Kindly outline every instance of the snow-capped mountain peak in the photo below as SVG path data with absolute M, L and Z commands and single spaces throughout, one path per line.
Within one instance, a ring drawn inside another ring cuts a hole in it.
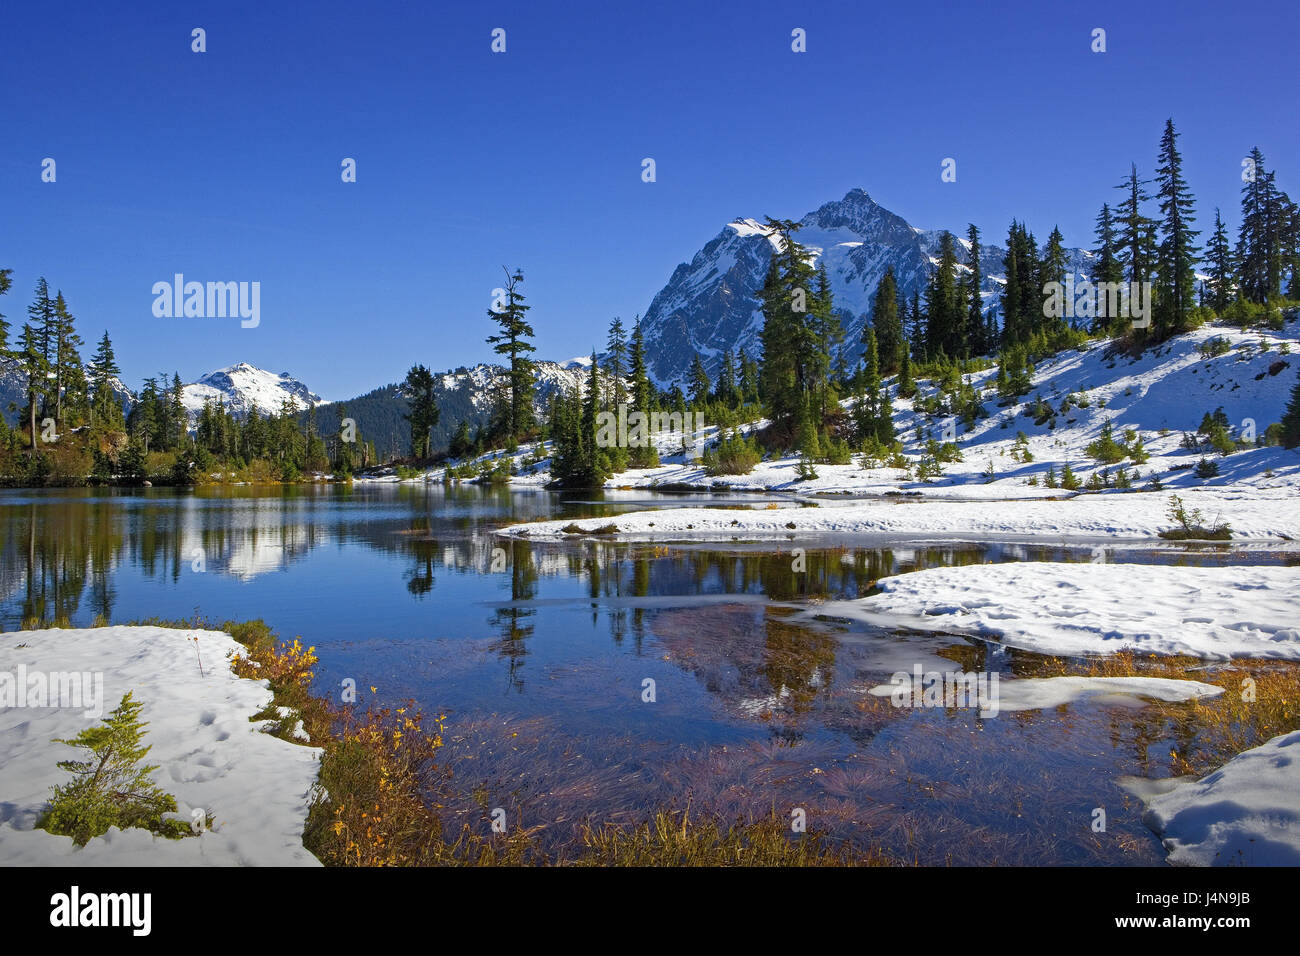
M 318 406 L 326 402 L 288 372 L 273 373 L 244 362 L 204 374 L 196 382 L 184 385 L 182 401 L 191 417 L 196 417 L 207 402 L 224 403 L 227 411 L 239 417 L 247 415 L 254 407 L 261 413 L 278 413 L 285 401 L 290 401 L 296 409 L 302 410 L 314 405 Z
M 762 319 L 756 294 L 761 287 L 773 251 L 780 251 L 781 239 L 755 218 L 738 217 L 730 222 L 689 261 L 678 266 L 663 289 L 655 296 L 642 321 L 651 374 L 661 385 L 683 380 L 698 352 L 712 376 L 724 351 L 730 349 L 735 356 L 742 347 L 755 359 L 762 353 L 759 341 Z M 801 218 L 795 239 L 807 249 L 814 265 L 824 264 L 850 350 L 860 348 L 861 331 L 869 317 L 877 285 L 891 266 L 904 296 L 923 290 L 936 264 L 941 230 L 920 229 L 874 201 L 864 189 L 854 187 L 840 200 L 828 202 Z M 985 303 L 997 306 L 995 294 L 1001 287 L 1004 250 L 995 244 L 980 243 Z M 949 229 L 958 239 L 953 246 L 961 271 L 969 261 L 969 246 L 959 238 L 963 224 L 952 224 Z M 1090 256 L 1082 250 L 1070 250 L 1069 268 L 1084 275 Z

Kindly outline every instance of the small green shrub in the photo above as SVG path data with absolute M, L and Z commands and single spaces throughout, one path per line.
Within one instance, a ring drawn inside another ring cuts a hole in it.
M 1207 526 L 1204 522 L 1204 517 L 1200 509 L 1194 509 L 1189 513 L 1179 495 L 1170 495 L 1168 517 L 1179 523 L 1179 527 L 1159 532 L 1160 537 L 1173 540 L 1231 540 L 1231 526 L 1226 523 L 1217 523 Z
M 717 445 L 706 449 L 702 456 L 702 462 L 705 473 L 710 476 L 723 475 L 740 475 L 749 474 L 761 459 L 761 453 L 754 438 L 746 438 L 736 435 L 731 435 L 720 440 Z
M 35 826 L 51 833 L 70 836 L 79 847 L 114 826 L 124 829 L 138 827 L 171 838 L 186 837 L 191 831 L 183 821 L 163 818 L 163 814 L 178 811 L 175 799 L 152 783 L 151 774 L 159 767 L 141 763 L 151 748 L 140 744 L 146 724 L 139 719 L 141 706 L 127 691 L 116 709 L 98 726 L 83 731 L 74 738 L 54 741 L 88 751 L 88 759 L 60 761 L 57 766 L 74 774 L 72 781 L 54 788 L 49 807 Z

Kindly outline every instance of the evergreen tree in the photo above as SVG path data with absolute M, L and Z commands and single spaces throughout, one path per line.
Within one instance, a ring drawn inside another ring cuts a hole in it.
M 892 265 L 887 268 L 876 290 L 873 302 L 871 327 L 879 353 L 881 371 L 887 374 L 895 371 L 898 367 L 904 339 L 899 313 L 898 289 Z
M 1123 281 L 1123 267 L 1118 254 L 1118 240 L 1115 224 L 1109 204 L 1104 204 L 1096 220 L 1095 234 L 1097 245 L 1093 251 L 1097 262 L 1093 268 L 1092 281 L 1096 284 L 1107 284 L 1113 287 Z M 1092 332 L 1100 332 L 1111 327 L 1111 321 L 1114 317 L 1095 315 Z M 1098 291 L 1097 298 L 1098 302 L 1103 301 L 1105 297 Z
M 864 359 L 859 381 L 858 395 L 853 411 L 854 439 L 859 445 L 874 438 L 876 433 L 877 417 L 879 413 L 881 381 L 876 338 L 874 331 L 869 325 L 864 331 Z
M 1300 376 L 1293 387 L 1287 408 L 1282 419 L 1282 444 L 1288 449 L 1300 446 Z
M 688 385 L 690 401 L 693 406 L 701 406 L 707 402 L 712 386 L 706 369 L 700 356 L 697 351 L 689 376 Z
M 910 343 L 904 339 L 901 354 L 897 385 L 898 394 L 900 398 L 909 398 L 915 394 L 916 389 L 911 370 Z
M 1014 219 L 1008 230 L 1005 264 L 1005 281 L 1001 295 L 1001 301 L 1003 318 L 1002 339 L 1003 346 L 1022 341 L 1028 337 L 1029 331 L 1025 326 L 1024 313 L 1021 300 L 1022 292 L 1021 274 L 1022 270 L 1023 240 L 1019 224 Z
M 142 762 L 152 747 L 141 742 L 148 724 L 141 719 L 142 706 L 128 691 L 102 724 L 82 731 L 75 737 L 53 741 L 76 748 L 87 759 L 59 761 L 58 767 L 73 774 L 71 780 L 54 788 L 48 809 L 37 822 L 37 828 L 70 837 L 78 847 L 115 826 L 122 829 L 139 828 L 174 837 L 184 834 L 186 825 L 163 815 L 177 811 L 176 799 L 153 783 L 152 775 L 159 767 Z
M 85 384 L 84 371 L 79 350 L 84 343 L 75 330 L 75 320 L 69 310 L 61 290 L 55 297 L 52 332 L 54 413 L 55 422 L 61 427 L 65 421 L 65 404 L 79 410 L 85 405 Z
M 609 327 L 607 341 L 605 370 L 609 381 L 611 405 L 615 408 L 627 402 L 625 377 L 628 371 L 628 348 L 623 324 L 620 317 L 615 317 Z
M 778 241 L 763 286 L 758 295 L 765 321 L 760 336 L 763 346 L 762 389 L 773 431 L 779 442 L 797 434 L 819 409 L 822 398 L 817 392 L 821 383 L 816 380 L 818 370 L 824 367 L 821 319 L 811 315 L 811 308 L 824 308 L 809 291 L 815 278 L 806 250 L 792 238 L 800 226 L 790 220 L 776 220 L 769 217 L 766 224 Z
M 88 367 L 88 384 L 91 394 L 91 418 L 96 425 L 109 430 L 121 430 L 124 426 L 122 408 L 113 392 L 112 381 L 121 374 L 107 330 L 106 329 Z
M 648 413 L 652 408 L 655 395 L 655 390 L 649 379 L 646 364 L 644 337 L 638 316 L 631 336 L 630 353 L 631 404 L 633 409 Z
M 993 349 L 992 343 L 986 341 L 982 293 L 983 280 L 981 262 L 981 248 L 978 228 L 973 224 L 968 224 L 967 240 L 969 247 L 969 272 L 966 279 L 966 326 L 964 336 L 966 348 L 966 356 L 985 354 Z
M 4 313 L 0 312 L 0 360 L 10 358 L 8 338 L 11 325 L 6 319 Z M 12 269 L 0 269 L 0 296 L 7 294 L 12 285 Z
M 1125 268 L 1129 282 L 1149 282 L 1156 254 L 1155 245 L 1155 222 L 1142 214 L 1142 204 L 1150 199 L 1144 189 L 1145 182 L 1140 180 L 1134 163 L 1128 177 L 1117 188 L 1125 191 L 1125 197 L 1116 209 L 1116 221 L 1119 227 L 1118 246 L 1118 258 Z
M 146 456 L 150 449 L 155 442 L 160 425 L 159 418 L 158 383 L 154 377 L 145 379 L 136 404 L 132 407 L 128 422 L 128 430 L 132 438 L 139 444 Z
M 468 420 L 461 420 L 449 440 L 448 454 L 450 458 L 457 460 L 463 459 L 470 456 L 473 448 L 473 443 Z
M 741 395 L 741 401 L 745 403 L 757 403 L 761 401 L 760 386 L 760 372 L 758 363 L 749 357 L 746 349 L 742 347 L 739 356 L 740 376 L 739 387 Z
M 439 423 L 440 411 L 436 401 L 434 376 L 422 363 L 412 366 L 400 387 L 400 394 L 409 402 L 410 410 L 403 417 L 410 423 L 411 435 L 411 455 L 417 460 L 429 457 L 431 453 L 431 430 Z
M 1199 231 L 1190 228 L 1195 219 L 1193 201 L 1182 170 L 1182 160 L 1176 144 L 1177 135 L 1171 118 L 1167 122 L 1161 141 L 1156 181 L 1161 221 L 1161 235 L 1157 255 L 1157 294 L 1154 313 L 1154 338 L 1159 341 L 1187 328 L 1189 314 L 1194 305 L 1195 287 L 1194 266 L 1199 248 L 1193 243 Z
M 1123 267 L 1117 255 L 1117 237 L 1114 222 L 1109 204 L 1104 204 L 1096 220 L 1095 234 L 1097 245 L 1093 251 L 1096 259 L 1092 277 L 1094 282 L 1117 283 L 1123 281 Z
M 489 317 L 498 324 L 501 332 L 487 337 L 486 342 L 494 346 L 494 352 L 509 359 L 507 394 L 508 414 L 503 415 L 507 437 L 520 440 L 534 426 L 533 407 L 535 392 L 534 363 L 529 356 L 536 350 L 530 341 L 535 333 L 525 316 L 529 308 L 518 288 L 524 277 L 521 270 L 516 269 L 513 274 L 506 268 L 506 285 L 503 291 L 505 298 L 499 310 L 495 307 L 489 310 Z
M 1029 336 L 1043 330 L 1046 322 L 1042 289 L 1042 266 L 1035 236 L 1022 225 L 1020 238 L 1021 248 L 1019 253 L 1021 268 L 1019 272 L 1021 313 L 1021 326 Z
M 913 349 L 912 355 L 914 359 L 925 360 L 926 352 L 926 317 L 921 308 L 920 288 L 914 288 L 909 311 L 911 326 L 905 326 L 907 336 Z
M 1221 315 L 1233 298 L 1235 263 L 1225 226 L 1222 220 L 1220 212 L 1216 207 L 1215 216 L 1215 227 L 1207 246 L 1206 253 L 1209 266 L 1209 279 L 1207 283 L 1210 295 L 1207 303 L 1217 317 Z
M 724 351 L 719 368 L 715 394 L 717 400 L 729 408 L 738 404 L 737 397 L 736 370 L 733 354 L 729 348 Z
M 42 419 L 46 414 L 46 405 L 50 388 L 49 375 L 51 371 L 50 348 L 56 323 L 54 300 L 50 296 L 46 279 L 42 276 L 38 281 L 33 304 L 27 308 L 29 320 L 25 327 L 22 350 L 24 367 L 27 372 L 30 422 L 34 423 L 38 413 Z M 39 402 L 39 408 L 32 402 Z
M 19 365 L 25 378 L 27 402 L 24 414 L 28 424 L 30 449 L 34 454 L 37 447 L 37 407 L 46 387 L 48 367 L 40 347 L 40 335 L 36 328 L 30 321 L 23 325 L 20 348 L 18 355 Z
M 832 356 L 840 353 L 844 337 L 843 325 L 835 313 L 830 285 L 823 258 L 816 269 L 814 304 L 811 312 L 810 327 L 812 344 L 809 374 L 812 390 L 815 394 L 819 417 L 824 419 L 831 404 L 837 400 L 831 385 Z M 845 377 L 843 358 L 841 354 L 838 364 L 838 375 L 841 380 Z
M 1039 292 L 1044 292 L 1044 286 L 1049 282 L 1057 284 L 1057 288 L 1064 290 L 1065 281 L 1068 263 L 1064 245 L 1063 237 L 1058 227 L 1054 227 L 1049 237 L 1040 265 L 1039 282 Z
M 1261 151 L 1256 146 L 1250 153 L 1253 174 L 1243 187 L 1241 205 L 1242 217 L 1236 255 L 1239 266 L 1239 284 L 1243 298 L 1262 304 L 1281 293 L 1283 276 L 1290 268 L 1292 291 L 1295 287 L 1296 233 L 1297 228 L 1295 206 L 1286 194 L 1277 190 L 1274 173 L 1266 169 Z
M 963 339 L 965 321 L 965 303 L 958 299 L 956 283 L 956 267 L 957 263 L 953 235 L 945 229 L 940 235 L 939 263 L 930 280 L 926 295 L 927 337 L 927 352 L 932 358 L 942 354 L 949 356 L 960 356 L 966 348 Z

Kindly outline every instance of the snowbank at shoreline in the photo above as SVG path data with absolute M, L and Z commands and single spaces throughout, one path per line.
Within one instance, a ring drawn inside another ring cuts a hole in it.
M 761 509 L 679 508 L 634 512 L 604 518 L 539 521 L 505 527 L 497 533 L 511 537 L 560 538 L 573 534 L 565 528 L 577 528 L 582 533 L 608 533 L 612 526 L 618 538 L 726 540 L 834 534 L 910 534 L 947 536 L 1027 536 L 1057 540 L 1064 538 L 1153 538 L 1176 525 L 1169 515 L 1169 494 L 1149 492 L 1105 492 L 1057 500 L 1017 500 L 1001 501 L 884 499 L 830 504 L 798 509 Z M 1224 521 L 1231 525 L 1234 540 L 1271 540 L 1300 539 L 1300 499 L 1290 489 L 1208 488 L 1181 492 L 1187 510 L 1201 509 L 1207 522 Z
M 1143 821 L 1162 837 L 1171 865 L 1300 866 L 1300 730 L 1273 738 L 1262 745 L 1242 753 L 1199 781 L 1181 784 L 1150 799 Z
M 18 686 L 18 706 L 0 707 L 0 864 L 81 866 L 318 865 L 317 859 L 302 846 L 302 833 L 321 750 L 292 744 L 262 732 L 250 718 L 273 698 L 263 682 L 234 677 L 226 660 L 228 652 L 243 650 L 230 636 L 220 632 L 149 627 L 119 626 L 93 629 L 55 629 L 0 634 L 0 675 L 23 675 L 27 681 L 64 671 L 102 675 L 102 714 L 87 717 L 84 698 L 73 706 L 23 706 L 43 701 L 26 698 Z M 56 763 L 78 756 L 74 748 L 52 742 L 54 738 L 72 738 L 114 710 L 127 690 L 143 705 L 148 763 L 159 765 L 153 782 L 176 798 L 179 818 L 189 823 L 193 808 L 215 815 L 213 828 L 199 836 L 175 840 L 156 837 L 144 830 L 112 828 L 79 850 L 69 838 L 32 829 L 54 786 L 71 778 Z
M 806 611 L 806 615 L 845 618 L 879 626 L 958 633 L 995 639 L 1003 644 L 1043 654 L 1073 656 L 1130 650 L 1142 653 L 1183 654 L 1212 659 L 1245 656 L 1300 660 L 1300 569 L 1270 566 L 1192 567 L 1126 564 L 1022 562 L 927 569 L 880 580 L 881 593 L 861 600 L 828 602 Z

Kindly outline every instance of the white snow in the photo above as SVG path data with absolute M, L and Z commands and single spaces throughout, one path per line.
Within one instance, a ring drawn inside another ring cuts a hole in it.
M 1171 865 L 1300 866 L 1300 749 L 1300 730 L 1273 738 L 1261 746 L 1243 752 L 1200 781 L 1178 785 L 1164 793 L 1150 797 L 1143 821 L 1162 837 Z
M 1033 537 L 1060 540 L 1070 538 L 1153 538 L 1176 525 L 1168 516 L 1168 495 L 1160 492 L 1082 494 L 1065 500 L 1028 499 L 987 501 L 954 495 L 946 500 L 884 499 L 775 510 L 758 509 L 737 511 L 702 507 L 633 512 L 611 518 L 539 521 L 506 527 L 498 533 L 509 536 L 564 537 L 563 528 L 572 524 L 587 532 L 613 523 L 622 539 L 746 539 L 841 534 L 902 534 L 936 536 L 946 539 L 969 537 Z M 1218 518 L 1231 524 L 1234 539 L 1263 540 L 1300 537 L 1300 506 L 1290 490 L 1235 487 L 1180 492 L 1188 509 L 1201 508 L 1209 522 Z M 972 486 L 966 493 L 980 493 Z
M 30 672 L 95 672 L 103 674 L 103 717 L 114 709 L 128 690 L 144 706 L 146 762 L 159 765 L 153 781 L 176 798 L 180 820 L 191 821 L 191 809 L 200 808 L 216 816 L 212 830 L 179 840 L 162 839 L 140 829 L 111 829 L 79 850 L 69 838 L 32 829 L 54 786 L 70 779 L 56 762 L 77 757 L 74 749 L 51 740 L 72 737 L 103 719 L 85 716 L 85 707 L 4 707 L 0 713 L 0 858 L 5 865 L 240 865 L 319 865 L 302 844 L 302 834 L 321 750 L 274 738 L 249 719 L 273 698 L 265 682 L 236 678 L 226 656 L 244 651 L 230 636 L 219 632 L 151 627 L 116 626 L 96 629 L 23 631 L 0 634 L 0 673 L 17 674 L 21 664 Z
M 847 618 L 881 626 L 964 634 L 995 639 L 1007 645 L 1045 654 L 1073 656 L 1130 650 L 1141 653 L 1182 654 L 1214 659 L 1242 656 L 1300 660 L 1300 569 L 1269 566 L 1188 567 L 1130 564 L 1021 562 L 927 569 L 880 580 L 881 593 L 856 601 L 825 602 L 805 614 Z

